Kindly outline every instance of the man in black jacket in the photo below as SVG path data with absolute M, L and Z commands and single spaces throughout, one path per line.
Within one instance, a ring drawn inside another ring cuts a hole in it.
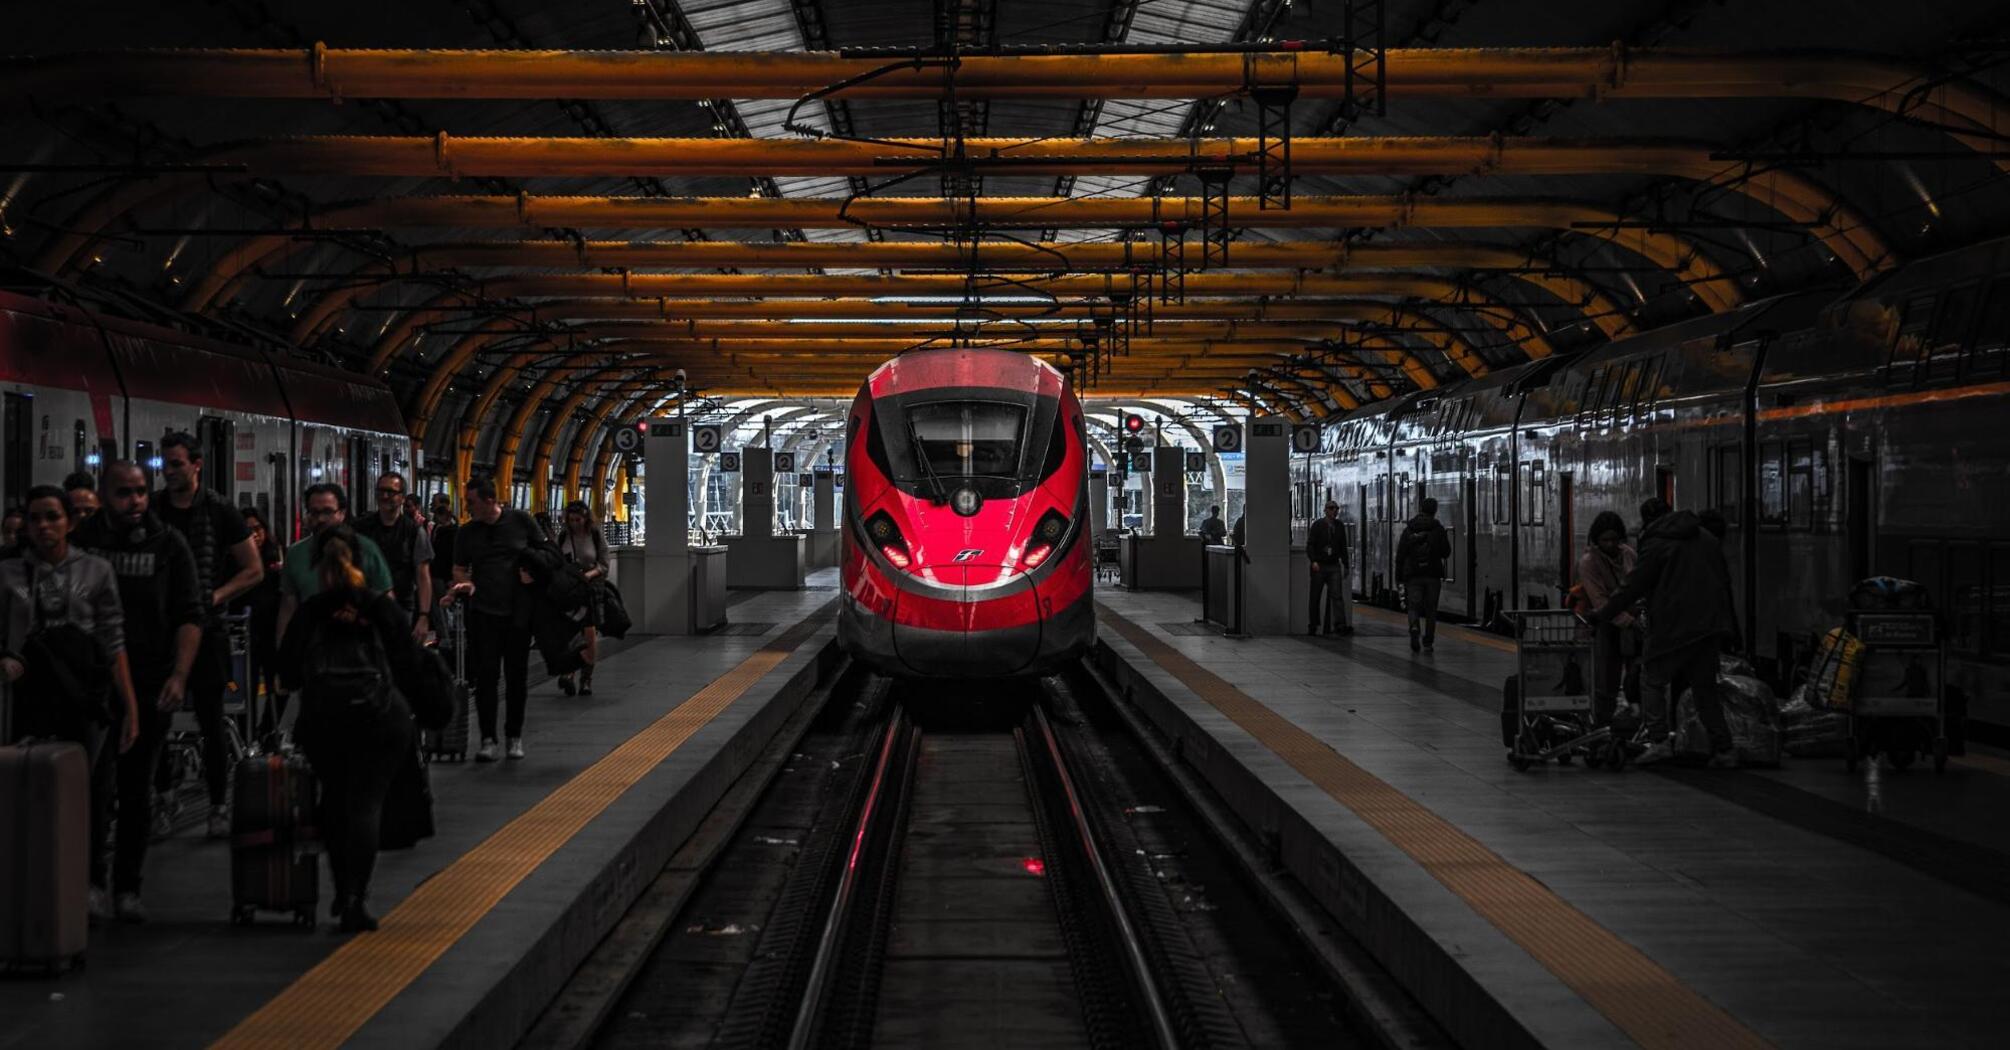
M 1347 544 L 1345 526 L 1338 520 L 1339 506 L 1335 501 L 1327 501 L 1323 517 L 1313 522 L 1307 535 L 1307 552 L 1311 574 L 1308 619 L 1308 634 L 1352 634 L 1351 617 L 1351 598 L 1346 581 L 1347 571 Z
M 1409 521 L 1398 543 L 1396 554 L 1396 572 L 1404 588 L 1411 650 L 1433 651 L 1441 588 L 1446 572 L 1446 562 L 1452 552 L 1449 536 L 1436 517 L 1438 502 L 1433 498 L 1426 497 L 1420 501 L 1420 513 Z
M 1642 670 L 1643 735 L 1650 747 L 1635 761 L 1647 765 L 1673 757 L 1669 711 L 1675 682 L 1690 687 L 1698 715 L 1710 739 L 1713 768 L 1734 768 L 1739 763 L 1716 687 L 1720 644 L 1734 629 L 1729 573 L 1718 541 L 1703 528 L 1697 515 L 1687 511 L 1675 512 L 1660 498 L 1650 498 L 1640 507 L 1643 524 L 1635 567 L 1620 588 L 1594 616 L 1604 621 L 1645 598 L 1648 630 Z
M 506 757 L 513 760 L 526 757 L 522 739 L 527 699 L 528 660 L 535 603 L 530 590 L 531 578 L 521 562 L 526 551 L 543 542 L 542 532 L 528 513 L 501 505 L 494 481 L 484 478 L 470 479 L 465 488 L 469 520 L 461 526 L 454 545 L 454 584 L 447 596 L 467 602 L 467 668 L 474 681 L 481 740 L 475 755 L 476 762 L 494 762 L 500 757 L 497 736 L 498 684 L 503 688 L 503 733 L 507 743 Z
M 431 564 L 435 555 L 428 532 L 406 512 L 406 483 L 402 474 L 388 470 L 378 476 L 374 487 L 378 511 L 351 524 L 357 534 L 375 543 L 391 571 L 394 599 L 411 623 L 414 638 L 423 643 L 431 627 L 430 621 L 435 592 Z
M 182 706 L 202 637 L 203 611 L 195 560 L 187 541 L 150 511 L 145 473 L 133 462 L 117 461 L 102 474 L 102 509 L 76 530 L 76 544 L 112 564 L 125 617 L 126 650 L 138 703 L 139 730 L 136 745 L 123 754 L 106 748 L 99 761 L 115 763 L 117 817 L 110 891 L 116 916 L 126 922 L 145 922 L 146 914 L 140 899 L 141 873 L 152 830 L 153 772 L 174 711 Z M 93 889 L 94 899 L 107 892 L 100 871 Z M 94 844 L 94 857 L 101 855 L 103 843 Z

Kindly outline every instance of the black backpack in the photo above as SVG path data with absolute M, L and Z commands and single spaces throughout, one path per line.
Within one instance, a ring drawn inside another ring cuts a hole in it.
M 1426 531 L 1408 530 L 1402 538 L 1402 548 L 1398 561 L 1404 579 L 1439 576 L 1438 561 L 1432 549 L 1431 535 Z
M 370 717 L 388 708 L 392 692 L 391 674 L 385 651 L 374 627 L 366 621 L 348 625 L 330 622 L 318 628 L 308 650 L 303 675 L 306 708 L 321 716 L 344 717 Z

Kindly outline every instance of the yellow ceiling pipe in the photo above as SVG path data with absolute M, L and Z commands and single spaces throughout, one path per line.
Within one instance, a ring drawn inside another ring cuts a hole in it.
M 837 98 L 937 99 L 951 87 L 958 98 L 1066 98 L 1181 99 L 1246 95 L 1258 87 L 1292 87 L 1304 98 L 1345 98 L 1355 59 L 1310 41 L 1274 52 L 963 55 L 949 68 L 939 61 L 900 66 L 898 58 L 813 52 L 511 51 L 369 50 L 327 48 L 133 50 L 0 59 L 0 94 L 54 99 L 133 96 L 300 98 L 627 99 L 795 98 L 857 79 L 832 93 Z M 1872 55 L 1635 48 L 1616 43 L 1608 47 L 1461 49 L 1393 48 L 1383 53 L 1389 97 L 1572 98 L 1820 98 L 1909 113 L 1956 128 L 2001 131 L 1987 91 L 1959 82 L 1938 85 L 1933 71 L 1904 60 Z
M 317 230 L 405 228 L 419 226 L 518 229 L 534 235 L 549 227 L 617 229 L 750 228 L 857 228 L 838 214 L 846 202 L 834 199 L 722 197 L 712 198 L 426 196 L 383 199 L 326 208 L 306 220 Z M 1255 198 L 1233 198 L 1226 213 L 1234 228 L 1554 228 L 1603 239 L 1681 277 L 1714 312 L 1729 308 L 1741 300 L 1737 287 L 1703 253 L 1680 237 L 1639 227 L 1624 228 L 1624 216 L 1600 205 L 1544 199 L 1445 199 L 1398 196 L 1296 196 L 1290 209 L 1260 208 Z M 969 222 L 992 228 L 1105 228 L 1177 225 L 1198 226 L 1203 213 L 1199 199 L 1189 197 L 1089 198 L 982 198 L 978 199 L 868 198 L 852 201 L 844 213 L 872 226 L 948 228 Z M 191 286 L 181 305 L 195 311 L 227 299 L 249 271 L 314 243 L 291 231 L 278 231 L 241 240 Z M 58 268 L 69 259 L 53 249 L 40 260 L 46 268 Z M 88 214 L 72 223 L 92 224 Z
M 192 158 L 202 163 L 239 167 L 251 175 L 367 175 L 396 177 L 504 175 L 534 177 L 832 175 L 884 176 L 926 170 L 947 156 L 947 140 L 648 139 L 455 137 L 443 132 L 430 137 L 332 136 L 265 140 L 217 148 Z M 1887 263 L 1888 250 L 1863 218 L 1826 190 L 1795 171 L 1777 170 L 1746 176 L 1742 165 L 1711 160 L 1710 144 L 1655 140 L 1480 137 L 1302 137 L 1293 141 L 1292 172 L 1305 175 L 1554 175 L 1629 174 L 1733 182 L 1733 189 L 1808 227 L 1861 277 Z M 1045 139 L 975 138 L 964 141 L 965 154 L 992 166 L 985 170 L 1023 175 L 1105 174 L 1166 175 L 1225 165 L 1252 174 L 1259 144 L 1256 139 Z M 50 249 L 65 263 L 100 224 L 62 237 Z M 108 221 L 102 209 L 131 207 L 121 188 L 88 209 L 92 219 Z M 179 189 L 201 186 L 193 180 L 174 183 Z

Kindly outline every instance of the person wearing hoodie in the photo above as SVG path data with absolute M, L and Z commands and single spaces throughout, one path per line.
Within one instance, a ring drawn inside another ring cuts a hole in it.
M 92 894 L 94 910 L 103 913 L 103 898 L 109 891 L 113 914 L 121 921 L 141 923 L 147 919 L 140 895 L 142 870 L 152 832 L 153 772 L 175 711 L 183 706 L 202 636 L 203 609 L 194 554 L 183 536 L 152 514 L 146 476 L 136 463 L 117 460 L 102 472 L 101 509 L 76 530 L 74 543 L 112 565 L 124 614 L 125 647 L 137 701 L 138 732 L 135 746 L 121 755 L 108 750 L 98 760 L 115 764 L 117 816 L 110 887 L 99 871 Z
M 1449 535 L 1436 516 L 1439 503 L 1433 498 L 1426 497 L 1420 501 L 1419 513 L 1409 521 L 1398 542 L 1395 561 L 1397 574 L 1404 588 L 1412 652 L 1433 650 L 1441 588 L 1446 572 L 1446 562 L 1452 552 Z
M 1632 609 L 1618 612 L 1610 621 L 1596 624 L 1595 639 L 1594 721 L 1601 724 L 1611 721 L 1622 687 L 1630 703 L 1639 703 L 1639 622 Z M 1627 543 L 1627 529 L 1621 514 L 1608 510 L 1597 514 L 1588 533 L 1589 545 L 1577 563 L 1576 581 L 1590 610 L 1600 609 L 1618 591 L 1637 563 L 1636 549 Z
M 1643 734 L 1650 747 L 1635 761 L 1648 765 L 1673 757 L 1670 711 L 1676 681 L 1688 684 L 1712 749 L 1712 768 L 1736 768 L 1738 760 L 1716 686 L 1720 646 L 1733 629 L 1729 571 L 1717 540 L 1704 529 L 1696 513 L 1673 510 L 1660 498 L 1650 498 L 1641 506 L 1642 530 L 1636 564 L 1621 586 L 1593 615 L 1599 623 L 1612 623 L 1644 599 L 1650 629 L 1642 659 Z

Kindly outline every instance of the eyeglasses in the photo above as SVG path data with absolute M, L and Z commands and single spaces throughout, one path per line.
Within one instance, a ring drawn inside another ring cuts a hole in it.
M 340 512 L 340 508 L 336 507 L 310 507 L 305 510 L 306 515 L 312 517 L 330 517 Z

